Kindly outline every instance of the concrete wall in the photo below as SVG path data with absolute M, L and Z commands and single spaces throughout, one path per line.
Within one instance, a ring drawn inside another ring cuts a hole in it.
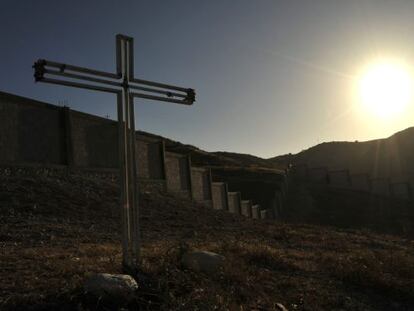
M 117 123 L 111 120 L 93 116 L 75 111 L 70 111 L 70 121 L 71 141 L 73 152 L 73 165 L 77 167 L 117 168 L 119 163 L 118 154 L 118 134 Z
M 282 214 L 283 210 L 283 204 L 284 200 L 283 198 L 283 194 L 281 190 L 276 190 L 274 193 L 274 197 L 272 209 L 274 219 L 275 218 L 279 217 Z M 269 211 L 268 212 L 269 214 Z
M 258 205 L 253 205 L 252 208 L 252 218 L 255 219 L 260 219 L 260 206 Z
M 350 175 L 349 170 L 338 170 L 334 171 L 330 171 L 328 172 L 328 176 L 329 184 L 336 187 L 346 188 L 350 187 Z
M 301 180 L 307 180 L 308 176 L 308 166 L 305 164 L 297 164 L 292 167 L 292 172 L 291 172 L 294 178 Z
M 390 196 L 391 192 L 390 191 L 390 180 L 386 178 L 379 178 L 375 179 L 371 179 L 371 193 L 373 193 L 379 195 Z
M 390 184 L 391 192 L 392 196 L 398 198 L 409 200 L 412 200 L 413 197 L 411 185 L 409 182 L 399 182 L 397 183 L 392 183 Z
M 228 192 L 228 202 L 229 212 L 235 214 L 240 215 L 241 213 L 241 196 L 240 192 Z
M 369 192 L 371 189 L 371 183 L 370 178 L 368 174 L 354 174 L 350 176 L 351 184 L 351 188 L 354 190 L 365 191 Z
M 266 209 L 260 211 L 260 219 L 264 220 L 269 219 L 271 219 L 271 217 L 268 212 L 268 210 L 264 210 Z
M 327 178 L 328 174 L 327 172 L 327 168 L 323 167 L 319 167 L 321 168 L 312 168 L 308 169 L 308 179 L 310 182 L 321 183 L 327 183 Z
M 0 92 L 0 161 L 4 163 L 30 163 L 34 162 L 44 164 L 56 164 L 63 165 L 67 163 L 66 152 L 66 145 L 65 126 L 63 110 L 61 108 L 36 101 Z
M 211 177 L 210 169 L 191 167 L 191 186 L 193 199 L 197 201 L 208 201 L 212 200 Z
M 71 110 L 66 107 L 60 107 L 5 93 L 0 92 L 0 163 L 63 165 L 68 165 L 74 168 L 97 168 L 114 169 L 118 167 L 118 125 L 115 121 Z M 164 150 L 162 142 L 152 140 L 143 136 L 136 142 L 138 175 L 142 179 L 153 179 L 160 180 L 165 179 L 164 158 Z
M 165 168 L 164 164 L 165 160 L 165 150 L 163 142 L 147 138 L 139 134 L 137 137 L 136 151 L 137 157 L 137 163 L 138 177 L 143 179 L 160 180 L 165 180 L 166 178 Z
M 213 205 L 214 209 L 227 210 L 228 210 L 228 198 L 227 194 L 228 192 L 226 183 L 218 182 L 213 182 L 212 185 L 212 193 Z
M 171 192 L 181 193 L 183 195 L 191 197 L 191 183 L 190 162 L 189 157 L 184 155 L 169 152 L 165 152 L 165 170 L 167 185 L 167 190 Z
M 242 215 L 247 217 L 250 218 L 252 217 L 252 202 L 249 200 L 242 200 L 241 203 L 241 213 Z

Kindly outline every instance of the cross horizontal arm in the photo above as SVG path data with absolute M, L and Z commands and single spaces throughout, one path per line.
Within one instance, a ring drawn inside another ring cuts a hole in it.
M 121 92 L 123 88 L 127 88 L 131 90 L 141 91 L 143 92 L 130 92 L 135 97 L 170 102 L 181 104 L 191 105 L 195 100 L 195 94 L 194 90 L 160 83 L 137 79 L 133 79 L 129 81 L 126 79 L 122 80 L 119 75 L 61 63 L 42 60 L 38 60 L 34 65 L 35 72 L 34 76 L 36 82 L 42 82 L 56 84 L 112 93 L 117 93 Z M 49 78 L 49 76 L 55 76 L 61 78 L 68 78 L 68 80 Z M 72 81 L 79 80 L 95 83 L 91 84 Z M 153 86 L 151 87 L 141 86 L 143 85 Z

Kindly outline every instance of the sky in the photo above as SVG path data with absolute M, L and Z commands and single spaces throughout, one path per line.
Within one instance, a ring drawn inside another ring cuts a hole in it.
M 414 64 L 414 1 L 352 0 L 279 1 L 275 0 L 148 0 L 73 0 L 69 1 L 33 0 L 0 0 L 0 90 L 98 115 L 116 119 L 116 104 L 114 95 L 34 82 L 32 65 L 35 60 L 42 58 L 111 72 L 115 72 L 115 36 L 118 32 L 135 38 L 135 77 L 196 89 L 197 99 L 193 107 L 136 99 L 136 128 L 197 146 L 208 151 L 230 151 L 269 157 L 287 153 L 295 153 L 324 141 L 361 141 L 389 136 L 412 125 L 414 120 L 414 102 L 402 114 L 389 119 L 381 119 L 362 109 L 356 95 L 355 82 L 363 69 L 375 58 L 391 58 L 403 62 L 409 71 Z

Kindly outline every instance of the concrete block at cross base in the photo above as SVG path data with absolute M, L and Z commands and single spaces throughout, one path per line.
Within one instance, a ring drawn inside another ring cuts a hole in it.
M 253 217 L 252 216 L 252 202 L 249 200 L 243 200 L 241 203 L 241 214 L 249 218 Z
M 197 201 L 212 201 L 212 196 L 211 173 L 209 169 L 192 167 L 191 170 L 191 186 L 193 199 Z
M 228 192 L 227 188 L 227 184 L 222 182 L 213 182 L 212 185 L 212 193 L 213 205 L 214 209 L 227 210 L 228 210 L 228 198 L 227 194 Z
M 396 198 L 399 198 L 408 200 L 412 200 L 413 197 L 412 192 L 411 184 L 408 182 L 396 182 L 398 183 L 393 183 L 390 185 L 391 189 L 392 196 Z
M 260 206 L 258 205 L 253 205 L 252 208 L 252 218 L 255 219 L 260 219 Z
M 369 192 L 371 188 L 371 184 L 370 179 L 368 174 L 352 174 L 354 175 L 350 175 L 351 187 L 354 190 L 364 191 Z
M 335 171 L 329 171 L 328 173 L 328 177 L 329 183 L 331 186 L 343 188 L 349 188 L 350 186 L 350 177 L 349 170 L 337 170 Z
M 240 192 L 228 192 L 228 204 L 229 212 L 235 214 L 240 215 L 241 213 L 241 196 Z
M 269 214 L 268 211 L 269 210 L 261 210 L 260 213 L 260 219 L 264 220 L 269 219 L 271 219 Z
M 390 190 L 390 180 L 387 178 L 377 178 L 375 179 L 371 179 L 371 193 L 379 195 L 389 196 L 391 195 Z

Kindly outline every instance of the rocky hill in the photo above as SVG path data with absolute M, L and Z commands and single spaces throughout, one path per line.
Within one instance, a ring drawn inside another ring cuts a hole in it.
M 298 153 L 299 154 L 279 156 L 268 160 L 276 166 L 283 166 L 290 162 L 298 164 L 307 163 L 309 167 L 318 167 L 325 166 L 332 170 L 339 169 L 350 169 L 352 173 L 369 173 L 373 177 L 389 177 L 395 180 L 412 180 L 414 172 L 414 127 L 410 127 L 387 138 L 362 142 L 329 142 L 320 144 Z

